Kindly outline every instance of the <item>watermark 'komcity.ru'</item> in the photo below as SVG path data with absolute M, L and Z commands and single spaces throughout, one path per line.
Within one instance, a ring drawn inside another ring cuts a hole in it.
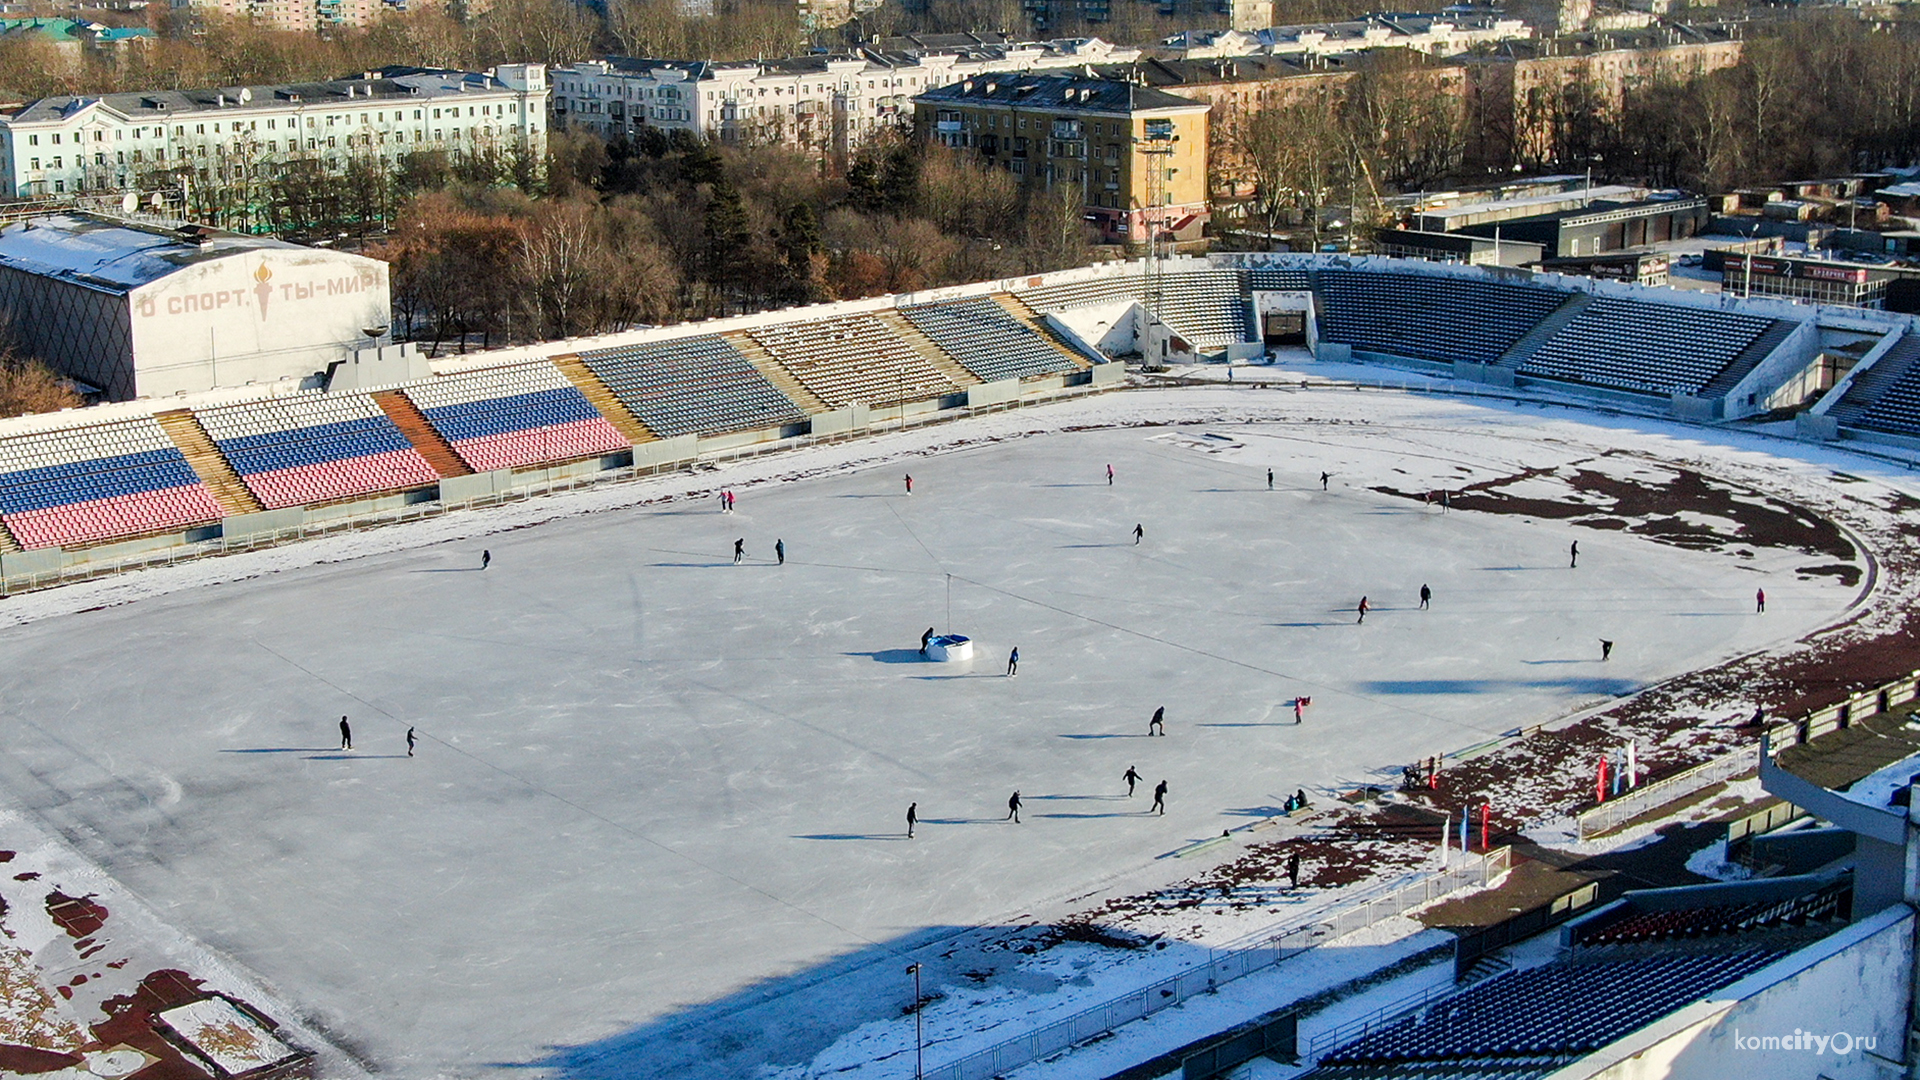
M 1844 1032 L 1822 1035 L 1795 1029 L 1793 1033 L 1785 1035 L 1744 1035 L 1736 1028 L 1734 1035 L 1735 1049 L 1758 1051 L 1800 1051 L 1824 1055 L 1830 1051 L 1839 1056 L 1851 1054 L 1854 1050 L 1872 1051 L 1876 1049 L 1877 1037 L 1869 1035 L 1857 1036 Z

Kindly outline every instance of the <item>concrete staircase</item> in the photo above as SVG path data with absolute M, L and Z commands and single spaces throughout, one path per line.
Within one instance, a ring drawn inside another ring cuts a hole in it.
M 471 475 L 473 470 L 464 463 L 450 445 L 433 429 L 419 409 L 399 390 L 375 392 L 372 396 L 374 401 L 422 456 L 443 478 Z
M 957 386 L 963 387 L 977 385 L 984 382 L 949 355 L 894 308 L 875 312 L 875 317 L 918 354 L 925 359 Z
M 1515 369 L 1521 366 L 1543 345 L 1589 306 L 1592 300 L 1591 295 L 1584 293 L 1575 293 L 1566 300 L 1504 353 L 1493 366 Z
M 265 508 L 246 487 L 193 414 L 186 409 L 158 413 L 155 417 L 226 514 L 235 515 L 260 512 Z
M 828 404 L 799 382 L 796 377 L 756 340 L 743 330 L 721 335 L 723 339 L 740 353 L 771 383 L 806 413 L 813 414 L 832 411 Z
M 636 445 L 656 440 L 657 436 L 622 403 L 606 384 L 575 355 L 566 355 L 553 358 L 553 362 L 560 371 L 614 427 Z
M 1042 316 L 1023 300 L 1011 293 L 994 294 L 992 299 L 1011 316 L 1028 327 L 1044 340 L 1063 354 L 1077 369 L 1084 370 L 1091 366 L 1092 360 L 1070 344 L 1048 325 Z
M 22 550 L 2 523 L 0 523 L 0 554 L 18 553 Z

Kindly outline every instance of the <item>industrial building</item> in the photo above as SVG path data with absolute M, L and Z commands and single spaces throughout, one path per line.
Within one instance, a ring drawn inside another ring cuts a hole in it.
M 15 348 L 96 389 L 113 401 L 288 379 L 319 380 L 332 365 L 351 359 L 355 349 L 375 345 L 387 330 L 391 305 L 387 264 L 360 256 L 194 227 L 173 230 L 76 213 L 33 218 L 0 228 L 0 313 Z
M 1476 235 L 1541 243 L 1548 258 L 1570 258 L 1596 255 L 1691 237 L 1705 231 L 1710 215 L 1707 200 L 1698 197 L 1634 200 L 1592 200 L 1579 208 L 1463 225 L 1458 231 Z

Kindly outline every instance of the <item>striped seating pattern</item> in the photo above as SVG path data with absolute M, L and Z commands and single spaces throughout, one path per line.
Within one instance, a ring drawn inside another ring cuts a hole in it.
M 1772 326 L 1771 320 L 1737 313 L 1598 296 L 1583 311 L 1546 342 L 1518 369 L 1522 373 L 1636 392 L 1662 395 L 1699 392 Z
M 562 462 L 626 449 L 631 445 L 552 364 L 544 360 L 517 365 L 460 372 L 404 387 L 403 391 L 460 457 L 477 472 Z
M 146 417 L 86 427 L 28 434 L 0 441 L 0 518 L 22 548 L 71 547 L 216 522 L 222 517 L 222 509 L 156 420 Z
M 203 410 L 196 415 L 232 468 L 266 508 L 280 508 L 437 484 L 438 474 L 370 398 L 360 394 L 310 394 Z
M 806 387 L 831 407 L 838 408 L 858 401 L 878 408 L 906 401 L 920 401 L 955 392 L 959 388 L 942 372 L 878 320 L 865 314 L 814 322 L 799 322 L 755 328 L 749 333 Z
M 662 438 L 758 429 L 805 420 L 805 413 L 769 382 L 739 351 L 718 335 L 703 335 L 667 341 L 580 352 L 580 359 L 647 428 Z
M 988 382 L 1075 370 L 1073 365 L 1064 355 L 988 297 L 950 302 L 903 307 L 898 312 L 981 380 Z

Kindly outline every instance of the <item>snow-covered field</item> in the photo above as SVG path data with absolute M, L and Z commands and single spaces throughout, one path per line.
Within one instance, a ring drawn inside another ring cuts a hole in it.
M 315 1047 L 334 1074 L 362 1065 L 398 1076 L 472 1076 L 536 1065 L 566 1075 L 798 1075 L 845 1066 L 862 1025 L 897 1019 L 910 994 L 902 956 L 966 931 L 929 993 L 1000 1001 L 1000 1024 L 1043 995 L 1094 1000 L 1116 990 L 1101 961 L 1058 950 L 1042 965 L 982 962 L 1023 926 L 1196 871 L 1195 861 L 1154 858 L 1276 810 L 1287 793 L 1379 781 L 1407 761 L 1579 711 L 1665 677 L 1798 636 L 1841 615 L 1860 584 L 1794 571 L 1833 557 L 1739 541 L 1701 549 L 1519 513 L 1452 512 L 1399 495 L 1517 478 L 1501 496 L 1591 501 L 1594 483 L 1671 483 L 1670 458 L 1823 490 L 1841 454 L 1625 419 L 1383 392 L 1136 391 L 73 586 L 0 603 L 0 787 L 173 925 L 235 961 L 337 1047 Z M 916 648 L 927 626 L 973 635 L 980 655 L 966 666 L 923 663 Z M 1157 928 L 1186 955 L 1254 928 L 1220 912 L 1217 924 Z M 1143 812 L 1160 779 L 1171 785 L 1165 817 Z M 1738 523 L 1697 513 L 1679 525 L 1726 532 Z M 1149 713 L 1167 706 L 1167 737 L 1146 737 Z M 1146 780 L 1131 802 L 1119 777 L 1132 764 Z M 1026 800 L 1020 826 L 1002 820 L 1014 789 Z M 355 750 L 338 751 L 340 715 L 352 717 Z M 918 802 L 919 837 L 903 837 L 907 803 Z M 737 492 L 738 512 L 718 513 L 719 488 Z M 1289 703 L 1314 699 L 1300 727 Z M 1020 676 L 1000 674 L 1017 645 Z

